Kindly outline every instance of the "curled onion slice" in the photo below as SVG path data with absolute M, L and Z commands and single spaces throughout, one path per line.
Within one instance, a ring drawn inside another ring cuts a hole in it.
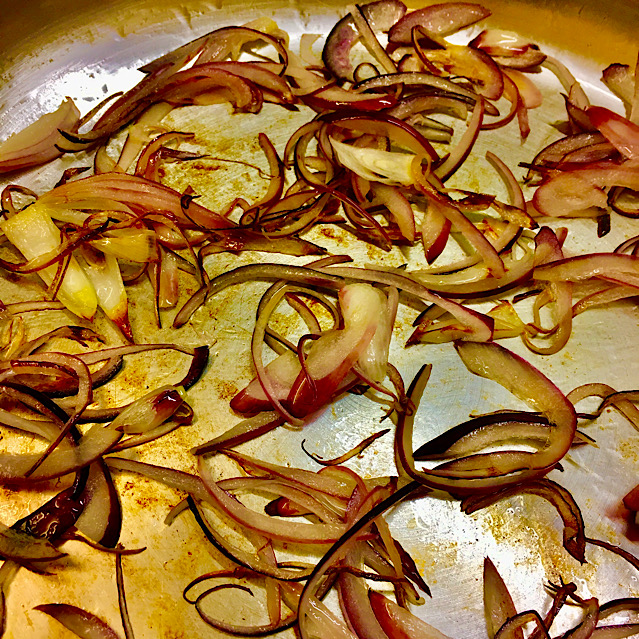
M 43 115 L 36 121 L 18 133 L 11 136 L 0 144 L 0 174 L 43 164 L 63 154 L 59 147 L 64 140 L 58 130 L 74 130 L 79 122 L 80 114 L 72 99 L 66 98 L 55 112 Z

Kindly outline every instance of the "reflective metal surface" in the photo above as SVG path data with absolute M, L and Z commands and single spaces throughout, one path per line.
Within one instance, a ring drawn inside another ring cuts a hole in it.
M 271 15 L 294 39 L 304 32 L 324 34 L 343 10 L 343 2 L 270 1 L 255 3 L 152 0 L 0 2 L 0 139 L 24 126 L 69 94 L 85 112 L 110 92 L 128 88 L 140 77 L 135 69 L 143 62 L 216 27 Z M 604 599 L 639 594 L 638 574 L 612 555 L 589 547 L 587 565 L 579 566 L 562 548 L 558 517 L 548 505 L 533 497 L 510 500 L 471 516 L 463 515 L 454 500 L 422 500 L 405 504 L 389 519 L 398 537 L 415 558 L 434 595 L 416 612 L 454 639 L 485 637 L 480 583 L 483 558 L 488 554 L 499 568 L 520 610 L 547 607 L 546 582 L 575 580 L 583 597 L 594 595 Z M 167 527 L 162 519 L 182 496 L 150 481 L 122 474 L 117 479 L 125 510 L 123 542 L 127 547 L 148 547 L 144 553 L 125 559 L 125 580 L 137 639 L 219 636 L 202 624 L 193 608 L 182 601 L 182 588 L 195 576 L 216 567 L 219 559 L 188 516 Z M 153 329 L 151 288 L 138 284 L 132 294 L 133 329 L 142 340 L 212 345 L 212 360 L 204 380 L 189 392 L 198 422 L 133 455 L 143 460 L 194 471 L 190 447 L 224 431 L 239 419 L 228 408 L 228 399 L 252 377 L 248 346 L 261 285 L 250 285 L 218 295 L 180 332 Z M 494 12 L 488 24 L 518 31 L 569 63 L 595 101 L 616 106 L 604 93 L 598 77 L 609 62 L 633 63 L 638 52 L 639 2 L 531 2 L 487 2 Z M 587 534 L 636 550 L 625 534 L 627 525 L 618 507 L 621 498 L 637 481 L 639 434 L 617 414 L 607 413 L 586 431 L 598 443 L 570 453 L 562 472 L 551 475 L 570 490 L 583 509 Z M 70 543 L 69 556 L 47 577 L 21 571 L 8 596 L 8 636 L 22 639 L 72 636 L 32 607 L 40 603 L 63 601 L 84 607 L 119 627 L 113 558 Z M 550 359 L 525 354 L 566 392 L 582 383 L 600 381 L 625 390 L 639 383 L 639 315 L 635 306 L 621 304 L 613 311 L 594 311 L 578 317 L 568 347 Z M 400 319 L 391 356 L 408 381 L 424 361 L 433 363 L 433 375 L 417 418 L 415 446 L 475 413 L 520 406 L 505 390 L 467 374 L 450 345 L 403 348 L 413 316 L 407 312 Z M 347 396 L 301 432 L 283 430 L 261 439 L 255 454 L 275 461 L 313 467 L 299 447 L 304 438 L 309 449 L 327 457 L 341 453 L 376 429 L 382 410 L 364 397 Z M 170 114 L 169 127 L 196 133 L 197 143 L 213 157 L 242 158 L 264 163 L 255 147 L 256 134 L 265 129 L 279 148 L 307 115 L 268 110 L 261 116 L 233 116 L 218 108 L 185 108 Z M 191 184 L 213 208 L 239 194 L 251 200 L 262 188 L 245 169 L 223 164 L 166 175 L 176 189 Z M 517 131 L 510 127 L 489 140 L 512 166 L 531 157 L 557 135 L 551 124 L 561 117 L 562 103 L 556 82 L 542 73 L 548 96 L 545 108 L 533 113 L 533 134 L 523 147 L 512 143 Z M 139 392 L 140 386 L 173 370 L 179 379 L 181 361 L 169 358 L 140 358 L 126 368 L 107 403 Z M 591 222 L 569 221 L 568 251 L 611 249 L 631 230 L 628 222 L 615 217 L 612 233 L 601 243 Z M 393 474 L 392 442 L 383 438 L 351 464 L 364 475 Z M 346 239 L 314 238 L 336 252 L 350 252 L 362 262 L 379 260 L 388 265 L 401 265 L 407 255 L 352 246 Z M 0 522 L 9 523 L 42 501 L 43 497 L 0 489 Z M 503 189 L 484 165 L 481 151 L 456 180 L 472 188 Z M 41 191 L 57 181 L 61 166 L 89 161 L 81 156 L 61 160 L 54 168 L 29 172 L 19 181 Z M 219 256 L 207 264 L 212 275 L 254 260 L 256 255 Z M 1 295 L 6 302 L 26 295 L 22 287 L 4 282 Z M 507 346 L 523 353 L 518 341 L 509 340 Z M 233 467 L 219 462 L 220 476 Z M 65 314 L 46 321 L 65 322 Z M 254 604 L 244 599 L 248 616 Z

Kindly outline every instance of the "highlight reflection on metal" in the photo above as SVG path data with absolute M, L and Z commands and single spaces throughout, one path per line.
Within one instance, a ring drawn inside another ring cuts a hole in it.
M 218 26 L 243 22 L 260 15 L 271 15 L 296 39 L 302 32 L 325 33 L 343 8 L 340 2 L 266 0 L 260 3 L 151 0 L 120 0 L 102 3 L 56 0 L 42 6 L 0 0 L 0 40 L 3 44 L 0 93 L 0 138 L 24 126 L 41 112 L 53 109 L 65 95 L 71 95 L 84 111 L 115 90 L 126 89 L 136 81 L 138 64 Z M 415 558 L 434 595 L 417 613 L 454 638 L 484 637 L 480 570 L 486 554 L 497 564 L 520 609 L 542 607 L 547 600 L 543 587 L 548 581 L 577 580 L 584 592 L 604 599 L 639 594 L 637 575 L 605 552 L 590 548 L 586 566 L 580 566 L 563 551 L 555 511 L 535 498 L 518 498 L 466 517 L 456 502 L 444 498 L 408 502 L 389 518 L 398 537 Z M 157 637 L 216 636 L 182 600 L 182 589 L 189 580 L 215 566 L 215 556 L 189 518 L 180 518 L 168 528 L 162 518 L 181 497 L 172 491 L 136 477 L 119 476 L 125 511 L 123 543 L 129 547 L 148 546 L 143 554 L 124 560 L 129 604 L 138 639 Z M 252 376 L 248 347 L 260 286 L 247 284 L 240 299 L 233 289 L 211 300 L 177 336 L 171 329 L 153 330 L 151 293 L 141 284 L 132 296 L 134 330 L 145 342 L 166 341 L 212 345 L 212 362 L 204 379 L 189 393 L 198 418 L 195 426 L 177 431 L 160 444 L 135 454 L 140 459 L 193 470 L 189 448 L 219 433 L 238 420 L 228 409 L 228 399 Z M 599 102 L 602 98 L 599 71 L 610 62 L 632 62 L 636 54 L 639 7 L 636 3 L 606 3 L 605 12 L 600 2 L 507 2 L 503 0 L 484 3 L 493 9 L 491 23 L 537 39 L 570 63 Z M 588 432 L 598 444 L 571 452 L 560 480 L 582 506 L 588 533 L 631 548 L 615 504 L 637 481 L 637 433 L 617 415 L 605 414 Z M 8 597 L 8 637 L 69 637 L 65 631 L 30 608 L 40 603 L 62 601 L 82 606 L 118 625 L 117 599 L 113 577 L 113 558 L 77 546 L 51 577 L 21 572 Z M 391 357 L 408 380 L 426 360 L 435 366 L 417 421 L 415 445 L 474 414 L 518 404 L 503 388 L 468 375 L 449 345 L 402 348 L 413 318 L 406 314 L 400 321 Z M 611 323 L 609 314 L 587 313 L 578 318 L 568 348 L 550 359 L 525 355 L 566 391 L 584 382 L 601 381 L 619 388 L 636 388 L 639 372 L 635 346 L 639 344 L 637 313 L 627 305 L 620 305 Z M 280 149 L 292 130 L 309 116 L 270 110 L 259 116 L 234 116 L 232 128 L 224 108 L 181 109 L 170 115 L 171 128 L 196 132 L 196 142 L 213 157 L 260 159 L 254 148 L 257 133 L 265 130 Z M 327 457 L 340 452 L 376 429 L 381 409 L 362 397 L 347 396 L 301 432 L 281 431 L 260 440 L 258 455 L 281 462 L 312 467 L 298 445 L 305 438 L 310 449 Z M 211 206 L 231 199 L 238 190 L 249 200 L 261 188 L 244 168 L 222 162 L 195 165 L 188 173 L 166 173 L 177 189 L 190 183 Z M 533 123 L 533 135 L 523 147 L 512 146 L 512 128 L 499 133 L 497 144 L 511 166 L 530 157 L 556 134 L 552 126 L 563 105 L 556 86 L 549 86 L 553 96 Z M 141 383 L 180 364 L 169 358 L 139 359 L 149 370 L 127 366 L 112 399 L 135 395 Z M 393 473 L 391 442 L 383 438 L 352 464 L 366 476 Z M 500 188 L 479 160 L 465 168 L 459 179 L 493 191 Z M 567 248 L 576 251 L 600 245 L 591 226 L 576 221 Z M 0 488 L 0 522 L 11 523 L 26 505 L 13 493 Z M 58 179 L 60 164 L 55 170 L 31 171 L 23 181 L 39 191 L 49 187 Z M 252 260 L 253 256 L 220 256 L 207 264 L 212 275 Z M 319 242 L 367 261 L 371 251 L 321 237 Z M 602 249 L 614 248 L 629 223 L 616 219 Z M 2 281 L 2 299 L 17 299 L 24 294 L 19 286 Z M 387 264 L 399 265 L 406 257 L 399 252 L 378 256 Z M 41 495 L 28 495 L 32 506 L 42 500 Z M 82 155 L 62 162 L 86 162 Z

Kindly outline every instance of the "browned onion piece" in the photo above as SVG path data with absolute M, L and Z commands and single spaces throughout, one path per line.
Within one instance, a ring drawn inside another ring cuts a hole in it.
M 502 96 L 504 88 L 503 73 L 489 55 L 480 50 L 463 45 L 446 44 L 445 48 L 428 50 L 421 52 L 424 59 L 437 70 L 437 75 L 449 77 L 461 77 L 469 80 L 476 89 L 477 93 L 488 100 L 497 100 Z
M 633 114 L 633 105 L 636 91 L 635 82 L 632 71 L 629 65 L 614 63 L 605 68 L 602 73 L 602 80 L 607 87 L 623 101 L 626 108 L 627 113 L 632 116 Z
M 337 581 L 340 606 L 349 626 L 354 629 L 357 636 L 361 639 L 386 639 L 387 635 L 374 614 L 368 595 L 369 589 L 365 582 L 346 571 L 342 571 Z M 355 549 L 348 553 L 343 561 L 348 565 L 361 561 L 359 554 Z
M 403 121 L 390 115 L 373 113 L 360 113 L 356 111 L 343 111 L 335 113 L 331 113 L 321 116 L 323 122 L 345 129 L 359 133 L 366 133 L 391 139 L 396 144 L 402 146 L 420 156 L 437 160 L 438 156 L 430 143 L 415 129 Z
M 639 158 L 639 126 L 625 118 L 604 107 L 596 106 L 589 106 L 586 111 L 587 116 L 594 127 L 599 130 L 610 143 L 614 145 L 617 150 L 628 159 L 635 160 Z
M 630 298 L 639 296 L 639 290 L 633 286 L 611 285 L 600 290 L 585 296 L 573 305 L 572 312 L 574 317 L 591 308 L 598 306 L 605 305 Z
M 213 480 L 207 467 L 201 462 L 203 457 L 199 457 L 199 469 L 206 488 L 213 503 L 233 520 L 251 529 L 260 531 L 267 534 L 270 538 L 299 543 L 324 544 L 334 543 L 346 530 L 345 525 L 324 523 L 312 524 L 305 524 L 275 520 L 265 515 L 251 511 L 218 486 L 218 483 Z
M 448 637 L 414 615 L 407 609 L 397 604 L 379 592 L 369 590 L 368 594 L 371 606 L 377 620 L 386 634 L 390 637 L 401 639 L 449 639 Z
M 37 482 L 74 472 L 90 464 L 106 453 L 123 436 L 120 427 L 127 425 L 133 428 L 140 417 L 157 416 L 162 419 L 167 419 L 181 406 L 182 402 L 157 402 L 158 397 L 163 398 L 164 394 L 155 391 L 137 400 L 124 409 L 108 427 L 95 424 L 81 437 L 76 446 L 70 446 L 66 440 L 59 437 L 60 443 L 45 456 L 38 453 L 15 454 L 7 453 L 0 454 L 0 479 L 3 483 L 14 484 L 24 484 Z M 66 431 L 73 426 L 73 422 L 67 421 Z
M 343 477 L 339 479 L 324 472 L 316 473 L 302 469 L 281 466 L 256 459 L 235 451 L 225 450 L 224 454 L 238 462 L 247 473 L 254 476 L 268 476 L 281 477 L 295 482 L 314 492 L 322 492 L 337 498 L 344 499 L 350 498 L 354 488 L 353 480 L 345 481 Z M 345 468 L 339 468 L 343 473 Z
M 544 329 L 545 335 L 549 337 L 551 343 L 545 347 L 533 342 L 526 332 L 522 333 L 522 339 L 528 348 L 537 353 L 547 355 L 555 353 L 562 349 L 568 341 L 572 331 L 572 283 L 567 281 L 554 281 L 545 285 L 548 296 L 552 301 L 552 306 L 554 325 L 549 329 Z M 551 263 L 561 261 L 564 257 L 560 242 L 552 230 L 547 227 L 542 227 L 536 237 L 536 266 L 540 266 L 544 263 Z M 538 316 L 538 309 L 537 302 L 543 298 L 541 294 L 536 297 L 534 310 L 535 314 L 535 321 L 534 328 L 539 330 L 541 322 Z
M 489 29 L 483 31 L 470 42 L 468 46 L 480 48 L 491 56 L 500 66 L 515 69 L 521 69 L 528 70 L 541 64 L 547 56 L 540 51 L 538 46 L 522 38 L 516 34 Z
M 435 173 L 443 182 L 454 174 L 466 159 L 470 153 L 474 145 L 482 125 L 484 112 L 484 100 L 480 97 L 474 106 L 468 126 L 458 143 L 445 160 L 435 168 Z
M 215 617 L 205 611 L 204 606 L 204 600 L 218 589 L 210 588 L 198 596 L 194 603 L 197 611 L 203 621 L 212 627 L 234 636 L 263 636 L 275 633 L 293 626 L 296 621 L 296 614 L 289 614 L 278 621 L 263 625 L 238 625 L 229 623 Z M 244 587 L 227 584 L 223 587 L 230 587 L 247 589 Z
M 607 206 L 607 199 L 605 189 L 612 187 L 624 187 L 633 190 L 639 190 L 639 171 L 624 164 L 619 165 L 611 162 L 601 162 L 598 166 L 594 165 L 562 172 L 553 176 L 537 189 L 533 197 L 533 205 L 541 214 L 555 217 L 588 216 Z
M 391 87 L 398 85 L 423 86 L 438 90 L 444 92 L 445 96 L 452 98 L 464 98 L 474 103 L 479 99 L 479 95 L 475 92 L 466 88 L 463 86 L 445 78 L 430 73 L 422 72 L 400 72 L 377 76 L 358 83 L 356 87 L 358 91 Z M 490 115 L 498 115 L 498 112 L 493 105 L 488 104 L 487 111 Z
M 150 106 L 164 101 L 176 106 L 197 103 L 210 103 L 210 101 L 230 101 L 236 110 L 258 112 L 262 103 L 262 94 L 256 86 L 237 75 L 216 66 L 216 63 L 207 62 L 202 59 L 188 69 L 175 70 L 168 66 L 159 67 L 150 72 L 141 82 L 117 99 L 98 120 L 89 132 L 78 134 L 62 130 L 62 135 L 72 143 L 90 145 L 109 136 L 144 112 Z
M 499 280 L 505 275 L 505 271 L 503 261 L 494 247 L 469 219 L 464 216 L 455 202 L 451 199 L 437 193 L 434 189 L 420 186 L 420 190 L 427 200 L 429 205 L 434 207 L 451 222 L 454 227 L 465 237 L 481 257 L 491 276 Z
M 208 501 L 207 497 L 207 493 L 200 478 L 185 472 L 123 458 L 110 456 L 105 458 L 106 465 L 112 470 L 123 470 L 138 473 L 157 481 L 177 490 L 187 493 L 202 501 Z
M 210 255 L 223 252 L 257 251 L 272 252 L 297 256 L 316 255 L 323 255 L 327 253 L 326 249 L 308 241 L 297 237 L 279 237 L 271 239 L 269 236 L 246 229 L 229 229 L 214 232 L 208 236 L 206 245 L 200 249 L 198 255 L 200 263 Z
M 526 207 L 525 198 L 522 189 L 509 167 L 496 155 L 490 151 L 486 151 L 486 158 L 496 170 L 506 185 L 512 206 L 525 212 Z
M 607 406 L 613 406 L 632 423 L 635 428 L 639 430 L 639 410 L 624 392 L 618 392 L 613 388 L 606 384 L 601 383 L 585 384 L 574 389 L 566 396 L 574 405 L 589 396 L 597 396 L 602 398 L 603 400 L 598 408 L 593 414 L 587 417 L 594 418 L 599 416 Z
M 396 71 L 397 67 L 387 52 L 381 45 L 370 25 L 361 8 L 355 5 L 348 8 L 356 28 L 364 45 L 384 70 L 391 72 Z M 387 1 L 387 7 L 391 3 Z
M 442 213 L 437 205 L 429 205 L 423 217 L 420 232 L 427 262 L 429 265 L 437 259 L 445 249 L 449 239 L 452 225 L 452 221 Z
M 585 132 L 567 136 L 556 141 L 547 146 L 535 156 L 526 179 L 531 180 L 533 168 L 546 169 L 569 169 L 575 163 L 597 161 L 608 159 L 614 153 L 614 147 L 598 132 Z
M 2 525 L 0 528 L 0 556 L 7 560 L 14 561 L 19 564 L 35 568 L 39 562 L 46 562 L 59 559 L 66 555 L 59 550 L 45 537 L 37 537 L 27 532 L 12 527 L 12 528 Z
M 159 135 L 144 147 L 137 160 L 134 174 L 159 183 L 158 172 L 160 162 L 168 152 L 168 147 L 163 146 L 170 142 L 178 142 L 184 140 L 189 140 L 193 138 L 192 134 L 172 131 Z M 109 171 L 96 171 L 96 173 L 103 173 Z M 109 170 L 113 171 L 113 167 Z M 186 159 L 179 156 L 182 159 Z
M 639 217 L 639 212 L 638 191 L 615 187 L 609 191 L 608 198 L 609 206 L 616 212 L 624 217 L 635 218 Z

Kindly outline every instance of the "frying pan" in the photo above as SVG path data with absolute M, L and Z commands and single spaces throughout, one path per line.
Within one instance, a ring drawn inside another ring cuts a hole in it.
M 105 0 L 96 3 L 77 0 L 0 0 L 0 138 L 22 128 L 40 114 L 52 110 L 69 94 L 85 112 L 107 94 L 131 86 L 137 79 L 135 68 L 154 57 L 214 28 L 269 15 L 294 37 L 306 32 L 325 34 L 344 11 L 343 2 L 294 0 L 250 2 L 183 0 Z M 562 550 L 560 527 L 550 506 L 522 497 L 468 517 L 450 500 L 408 502 L 390 516 L 391 527 L 414 558 L 434 594 L 416 613 L 452 637 L 485 637 L 481 596 L 481 564 L 489 554 L 511 589 L 518 609 L 542 608 L 549 602 L 543 584 L 573 579 L 586 595 L 602 599 L 639 595 L 636 571 L 602 551 L 588 550 L 588 563 L 581 567 Z M 201 622 L 193 608 L 182 600 L 182 589 L 192 578 L 217 566 L 220 559 L 186 515 L 167 527 L 163 518 L 182 497 L 167 488 L 134 476 L 120 475 L 116 479 L 124 507 L 124 546 L 148 548 L 123 562 L 129 606 L 137 638 L 218 637 Z M 238 420 L 228 409 L 228 400 L 252 375 L 247 348 L 260 289 L 248 287 L 243 295 L 225 294 L 206 305 L 180 333 L 153 327 L 151 293 L 141 285 L 132 294 L 134 330 L 143 342 L 166 341 L 212 345 L 212 362 L 203 380 L 189 394 L 199 420 L 135 456 L 143 460 L 194 470 L 190 447 L 220 433 Z M 632 1 L 484 1 L 493 13 L 487 24 L 519 32 L 569 64 L 595 101 L 617 108 L 619 104 L 605 95 L 599 79 L 602 68 L 613 62 L 635 64 L 639 42 L 639 3 Z M 623 495 L 637 483 L 638 434 L 616 414 L 605 414 L 588 432 L 598 443 L 570 454 L 559 479 L 582 506 L 588 534 L 637 550 L 618 506 Z M 69 602 L 97 614 L 119 629 L 113 558 L 73 543 L 64 548 L 70 554 L 46 577 L 21 571 L 9 592 L 7 636 L 22 639 L 73 635 L 32 607 L 47 602 Z M 635 306 L 621 305 L 610 314 L 594 312 L 580 317 L 568 347 L 552 359 L 527 356 L 566 392 L 579 384 L 599 380 L 621 389 L 636 388 L 639 381 L 639 320 Z M 433 378 L 416 425 L 420 443 L 474 413 L 519 405 L 506 391 L 466 373 L 448 346 L 400 347 L 411 327 L 405 318 L 391 356 L 408 379 L 426 360 L 434 364 Z M 372 432 L 379 418 L 378 407 L 372 408 L 361 398 L 348 396 L 301 432 L 285 431 L 264 437 L 252 452 L 283 463 L 312 467 L 298 445 L 305 438 L 309 448 L 327 457 L 342 451 Z M 213 154 L 242 158 L 261 129 L 281 144 L 298 120 L 240 118 L 230 138 L 225 115 L 183 112 L 172 124 L 205 132 Z M 181 362 L 166 355 L 127 366 L 105 401 L 120 401 L 137 395 L 147 382 L 179 374 Z M 258 192 L 244 171 L 173 176 L 193 185 L 207 203 L 214 205 L 240 191 L 248 198 Z M 614 229 L 601 245 L 589 225 L 576 223 L 571 242 L 572 250 L 609 250 L 633 229 L 630 223 L 615 219 Z M 559 103 L 550 103 L 540 130 L 522 148 L 497 140 L 512 165 L 531 156 L 553 137 L 552 120 Z M 0 487 L 0 521 L 10 524 L 48 497 L 35 490 L 19 494 Z M 382 441 L 352 465 L 368 476 L 392 473 L 391 443 Z M 52 186 L 60 172 L 46 169 L 26 172 L 19 181 L 40 191 Z M 0 283 L 2 299 L 9 302 L 25 296 L 25 290 L 10 281 Z M 237 266 L 246 258 L 221 257 L 209 266 L 212 274 Z M 238 597 L 235 611 L 250 618 L 260 606 Z M 40 328 L 70 320 L 65 314 L 41 320 Z M 231 465 L 217 462 L 220 476 L 231 471 Z M 328 247 L 340 251 L 359 249 L 342 245 Z M 216 605 L 223 611 L 229 603 L 222 597 Z M 100 327 L 113 340 L 109 326 Z M 68 160 L 82 165 L 86 158 Z

